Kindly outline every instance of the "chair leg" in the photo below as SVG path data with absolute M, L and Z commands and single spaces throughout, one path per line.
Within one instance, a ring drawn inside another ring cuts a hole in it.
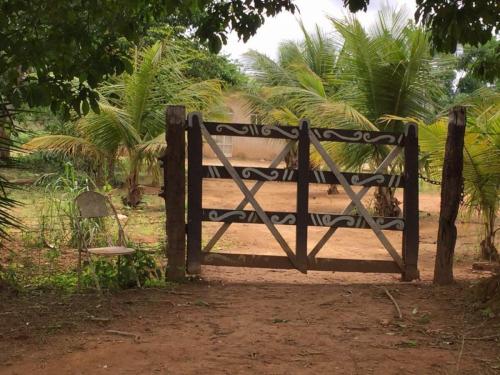
M 97 290 L 99 295 L 102 295 L 102 292 L 97 274 L 96 275 L 95 265 L 93 261 L 92 262 L 92 257 L 89 253 L 88 258 L 89 262 L 89 266 L 91 270 L 92 276 L 93 274 L 94 281 L 96 285 Z

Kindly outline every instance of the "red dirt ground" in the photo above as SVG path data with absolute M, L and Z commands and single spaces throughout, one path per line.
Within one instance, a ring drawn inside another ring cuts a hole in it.
M 431 286 L 439 203 L 436 193 L 423 193 L 420 200 L 421 216 L 420 282 L 400 283 L 397 275 L 344 274 L 327 272 L 311 272 L 306 275 L 294 271 L 204 267 L 201 281 L 194 281 L 168 289 L 128 290 L 107 295 L 101 299 L 92 294 L 65 296 L 49 294 L 16 296 L 0 292 L 0 374 L 361 374 L 500 374 L 500 319 L 489 311 L 475 309 L 469 298 L 470 284 L 481 276 L 471 271 L 471 265 L 477 246 L 478 224 L 459 224 L 456 273 L 459 283 L 450 287 Z M 369 230 L 342 230 L 337 232 L 319 256 L 388 260 L 388 256 Z M 261 254 L 283 254 L 262 225 L 233 225 L 216 251 L 245 252 Z M 275 184 L 264 187 L 257 196 L 267 210 L 294 211 L 294 184 Z M 208 181 L 205 185 L 204 207 L 233 208 L 242 198 L 232 183 Z M 340 211 L 347 202 L 345 194 L 326 196 L 324 186 L 311 186 L 310 211 Z M 383 287 L 387 288 L 401 307 L 403 318 L 399 319 Z M 294 227 L 280 226 L 280 232 L 293 243 Z M 323 229 L 311 228 L 310 247 L 318 240 Z M 207 241 L 217 227 L 206 223 L 204 237 Z M 399 244 L 401 235 L 388 231 L 389 238 Z M 122 336 L 107 330 L 123 331 L 136 336 Z

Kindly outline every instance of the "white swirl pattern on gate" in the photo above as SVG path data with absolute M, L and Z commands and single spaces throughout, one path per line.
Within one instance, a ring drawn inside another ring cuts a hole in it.
M 264 178 L 268 181 L 272 181 L 276 180 L 279 176 L 279 172 L 275 170 L 270 172 L 269 175 L 268 175 L 256 168 L 249 167 L 242 169 L 242 176 L 245 178 L 250 178 L 252 173 L 256 174 Z
M 372 143 L 376 142 L 382 139 L 386 139 L 389 141 L 387 142 L 393 143 L 396 141 L 396 137 L 391 135 L 377 135 L 372 138 L 370 137 L 372 136 L 371 133 L 364 133 L 363 136 L 363 140 L 367 142 Z
M 278 215 L 272 215 L 270 218 L 271 222 L 275 224 L 288 224 L 292 225 L 296 223 L 296 216 L 293 214 L 289 214 L 284 217 L 280 219 L 280 216 Z
M 261 130 L 262 135 L 268 136 L 270 135 L 272 130 L 276 131 L 286 136 L 291 139 L 297 139 L 299 135 L 299 130 L 297 129 L 292 129 L 289 131 L 287 131 L 277 126 L 271 125 L 266 125 L 262 126 L 262 132 Z
M 359 131 L 354 132 L 352 137 L 350 136 L 342 135 L 333 130 L 327 130 L 323 132 L 323 137 L 328 139 L 331 138 L 336 137 L 343 140 L 348 141 L 358 141 L 362 139 L 363 137 L 363 132 Z
M 384 224 L 384 219 L 382 218 L 378 218 L 376 221 L 380 226 L 381 229 L 386 229 L 394 227 L 399 230 L 403 230 L 404 228 L 404 221 L 400 219 L 395 219 L 388 222 Z
M 351 184 L 356 185 L 364 185 L 370 182 L 375 181 L 378 183 L 382 183 L 386 180 L 385 179 L 383 175 L 379 175 L 371 176 L 365 179 L 360 181 L 360 179 L 359 175 L 353 175 L 351 178 Z
M 339 222 L 344 221 L 348 227 L 353 227 L 355 224 L 355 218 L 351 216 L 341 216 L 333 218 L 332 217 L 331 215 L 323 215 L 322 220 L 323 225 L 326 226 L 333 226 Z
M 345 221 L 345 226 L 350 227 L 354 227 L 356 223 L 355 217 L 345 215 L 336 217 L 332 215 L 328 214 L 313 214 L 309 214 L 314 226 L 333 226 L 341 221 Z
M 246 125 L 243 126 L 239 129 L 233 126 L 226 124 L 218 124 L 216 127 L 216 131 L 220 133 L 224 129 L 226 129 L 232 132 L 240 135 L 244 135 L 248 134 L 249 130 L 249 127 Z
M 235 216 L 240 218 L 238 219 L 245 219 L 246 215 L 247 214 L 243 211 L 233 211 L 227 212 L 219 216 L 218 215 L 218 211 L 216 210 L 211 210 L 208 215 L 210 220 L 213 221 L 221 221 L 229 217 Z
M 343 135 L 333 130 L 327 130 L 322 132 L 322 138 L 330 139 L 335 137 L 342 140 L 347 141 L 355 142 L 363 140 L 368 143 L 373 143 L 377 142 L 381 140 L 386 140 L 390 143 L 395 143 L 397 139 L 397 144 L 401 143 L 403 137 L 401 134 L 396 140 L 396 136 L 386 134 L 378 135 L 369 132 L 365 132 L 359 131 L 354 132 L 352 136 Z M 321 135 L 321 133 L 315 129 L 315 133 L 319 138 Z

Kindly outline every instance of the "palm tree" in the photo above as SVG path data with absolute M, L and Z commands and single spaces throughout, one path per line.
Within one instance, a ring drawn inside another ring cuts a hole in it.
M 57 135 L 50 135 L 38 137 L 27 143 L 25 147 L 31 150 L 41 150 L 90 159 L 101 165 L 107 161 L 108 169 L 112 172 L 115 160 L 120 156 L 128 156 L 128 168 L 126 180 L 127 192 L 124 202 L 131 207 L 137 206 L 141 200 L 142 192 L 139 183 L 139 172 L 145 163 L 151 171 L 156 169 L 156 158 L 165 145 L 165 129 L 164 108 L 167 103 L 182 103 L 190 110 L 206 110 L 209 116 L 215 114 L 209 110 L 220 111 L 222 98 L 220 81 L 215 80 L 195 81 L 186 77 L 182 72 L 183 68 L 189 61 L 189 53 L 173 43 L 165 44 L 159 42 L 140 51 L 136 50 L 133 57 L 133 74 L 126 73 L 116 77 L 100 87 L 99 112 L 89 114 L 78 121 L 75 128 L 79 136 Z
M 495 244 L 495 233 L 499 229 L 495 229 L 496 217 L 499 207 L 500 173 L 500 94 L 490 89 L 482 88 L 473 93 L 460 104 L 467 105 L 467 116 L 466 133 L 464 141 L 464 163 L 463 167 L 464 189 L 464 205 L 466 209 L 465 213 L 469 215 L 476 213 L 481 217 L 483 225 L 483 232 L 480 244 L 482 258 L 488 260 L 498 260 L 499 256 Z M 434 122 L 430 126 L 420 121 L 419 132 L 421 152 L 426 154 L 427 170 L 429 176 L 435 179 L 440 179 L 442 171 L 447 132 L 447 119 L 443 117 Z M 406 120 L 416 121 L 414 119 L 401 119 Z
M 341 20 L 331 19 L 335 33 L 330 36 L 317 29 L 314 33 L 309 33 L 303 28 L 304 40 L 300 42 L 288 42 L 281 45 L 278 61 L 274 61 L 254 51 L 246 55 L 247 61 L 255 80 L 255 87 L 249 90 L 248 97 L 252 110 L 264 116 L 268 121 L 296 123 L 299 117 L 308 117 L 314 126 L 387 131 L 403 131 L 403 122 L 395 120 L 383 121 L 383 115 L 411 116 L 423 119 L 431 118 L 437 110 L 435 103 L 441 94 L 440 68 L 444 66 L 445 59 L 431 57 L 429 39 L 425 31 L 413 25 L 402 11 L 380 11 L 377 23 L 367 32 L 356 18 L 350 17 Z M 378 165 L 389 152 L 388 147 L 356 144 L 330 143 L 326 145 L 328 152 L 347 170 L 360 170 L 366 165 Z M 396 216 L 399 211 L 393 189 L 379 187 L 376 192 L 376 208 L 379 214 L 385 216 Z M 314 154 L 312 159 L 319 160 Z

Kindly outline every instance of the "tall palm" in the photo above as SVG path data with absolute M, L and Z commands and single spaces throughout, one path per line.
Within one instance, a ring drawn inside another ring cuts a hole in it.
M 165 129 L 164 108 L 167 103 L 183 103 L 190 110 L 205 110 L 210 116 L 210 110 L 221 108 L 222 96 L 220 82 L 216 80 L 194 81 L 186 77 L 182 72 L 183 67 L 189 60 L 189 52 L 173 44 L 167 45 L 159 42 L 141 51 L 135 51 L 133 58 L 134 69 L 132 74 L 125 73 L 113 79 L 100 87 L 99 113 L 90 113 L 79 121 L 75 126 L 79 136 L 48 135 L 36 138 L 27 143 L 25 147 L 32 150 L 43 150 L 96 160 L 101 166 L 106 159 L 111 167 L 117 157 L 123 155 L 128 156 L 128 168 L 126 180 L 127 192 L 124 202 L 134 208 L 141 201 L 142 193 L 139 184 L 139 174 L 142 164 L 155 165 L 158 152 L 164 148 L 164 133 Z
M 410 23 L 403 11 L 384 10 L 379 13 L 378 21 L 370 30 L 366 30 L 356 18 L 331 19 L 334 31 L 330 37 L 316 29 L 315 33 L 308 33 L 303 27 L 304 39 L 301 43 L 289 42 L 281 45 L 278 61 L 274 61 L 256 52 L 250 52 L 246 58 L 256 81 L 248 96 L 253 110 L 263 114 L 268 113 L 268 120 L 272 121 L 296 123 L 298 118 L 307 116 L 315 126 L 353 129 L 357 128 L 386 131 L 403 131 L 402 121 L 382 121 L 384 115 L 412 116 L 428 120 L 436 111 L 435 103 L 441 92 L 440 70 L 445 60 L 431 57 L 428 36 L 426 32 Z M 326 145 L 329 153 L 347 170 L 360 170 L 365 164 L 378 165 L 389 152 L 388 147 L 356 144 L 330 143 Z M 379 187 L 376 194 L 377 212 L 385 216 L 395 216 L 399 210 L 394 199 L 394 190 Z
M 498 229 L 495 228 L 496 218 L 499 207 L 500 179 L 500 93 L 484 88 L 473 93 L 464 100 L 463 104 L 467 106 L 467 116 L 466 133 L 464 141 L 464 163 L 463 167 L 464 187 L 466 213 L 470 215 L 476 213 L 480 215 L 483 225 L 483 232 L 480 245 L 482 259 L 499 260 L 498 252 L 495 245 L 495 234 Z M 419 133 L 421 150 L 426 156 L 428 174 L 435 179 L 441 178 L 447 132 L 447 118 L 441 118 L 429 125 L 420 124 Z

